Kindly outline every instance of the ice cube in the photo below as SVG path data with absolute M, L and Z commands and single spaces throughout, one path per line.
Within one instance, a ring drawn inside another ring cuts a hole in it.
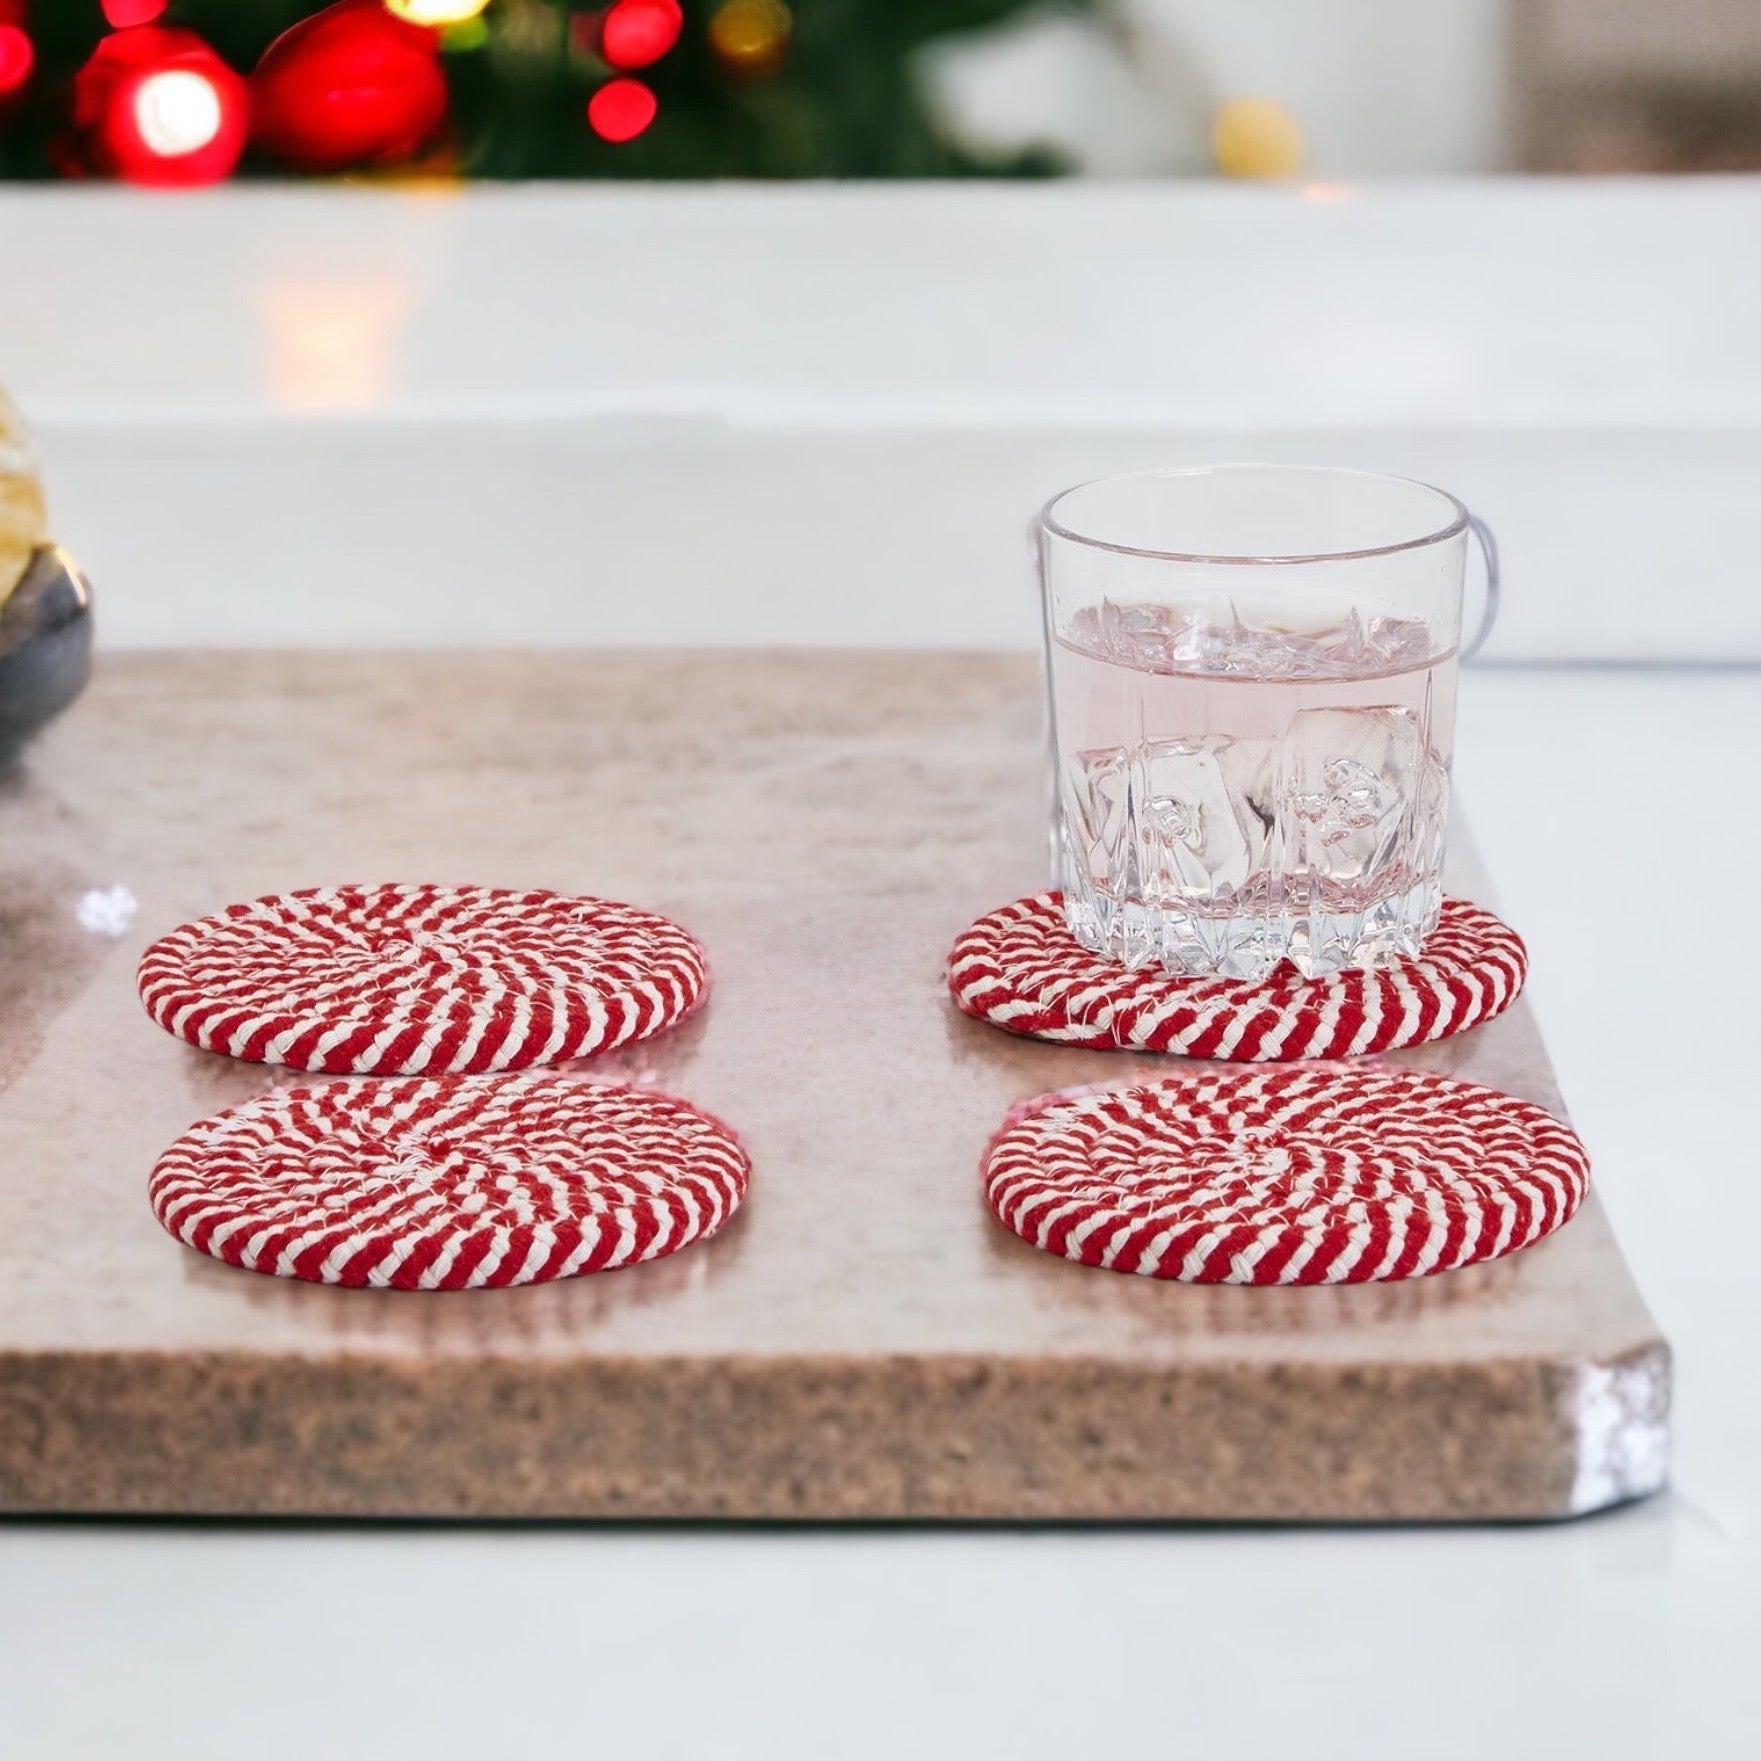
M 1088 618 L 1086 628 L 1072 627 L 1077 644 L 1107 660 L 1142 672 L 1163 673 L 1177 669 L 1179 648 L 1186 626 L 1186 618 L 1172 607 L 1157 603 L 1135 603 L 1122 606 L 1106 598 L 1091 612 L 1078 613 L 1077 624 Z
M 1298 818 L 1315 825 L 1324 843 L 1336 844 L 1350 833 L 1375 824 L 1387 811 L 1392 796 L 1386 782 L 1366 766 L 1351 758 L 1329 759 L 1322 767 L 1323 789 L 1292 794 L 1291 807 Z
M 1423 620 L 1376 616 L 1370 620 L 1365 635 L 1365 656 L 1375 672 L 1391 672 L 1419 666 L 1431 657 L 1434 645 L 1429 627 Z
M 1295 715 L 1280 750 L 1277 791 L 1278 823 L 1294 866 L 1307 869 L 1316 879 L 1355 883 L 1372 882 L 1392 865 L 1410 863 L 1418 852 L 1409 848 L 1427 811 L 1436 812 L 1436 782 L 1427 773 L 1435 768 L 1417 717 L 1407 709 L 1379 707 L 1359 709 L 1314 709 Z
M 1222 907 L 1246 885 L 1262 854 L 1267 830 L 1263 807 L 1268 754 L 1264 744 L 1214 735 L 1148 743 L 1140 749 L 1134 775 L 1147 898 Z

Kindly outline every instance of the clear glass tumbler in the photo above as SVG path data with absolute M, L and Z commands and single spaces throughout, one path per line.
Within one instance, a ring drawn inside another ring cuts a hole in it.
M 1454 496 L 1418 482 L 1341 468 L 1226 465 L 1150 472 L 1078 486 L 1053 498 L 1038 521 L 1066 920 L 1080 943 L 1129 966 L 1258 979 L 1287 957 L 1309 976 L 1369 966 L 1416 951 L 1437 922 L 1448 807 L 1466 548 L 1471 529 L 1487 547 L 1489 626 L 1497 592 L 1491 538 Z

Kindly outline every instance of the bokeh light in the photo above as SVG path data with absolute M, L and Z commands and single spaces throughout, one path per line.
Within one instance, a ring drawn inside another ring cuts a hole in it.
M 201 73 L 186 69 L 170 69 L 148 75 L 136 88 L 133 98 L 134 119 L 142 144 L 154 155 L 167 158 L 195 153 L 210 145 L 219 135 L 224 119 L 223 102 L 214 84 Z
M 105 19 L 113 28 L 124 29 L 153 22 L 161 17 L 168 9 L 169 0 L 102 0 L 102 11 Z
M 594 93 L 587 106 L 587 118 L 590 126 L 603 140 L 620 145 L 637 137 L 649 127 L 658 111 L 658 102 L 653 92 L 639 80 L 620 78 L 609 82 Z
M 192 31 L 149 24 L 104 35 L 73 81 L 73 119 L 77 134 L 78 163 L 84 171 L 156 186 L 191 186 L 219 181 L 232 173 L 243 150 L 248 124 L 248 95 L 243 80 L 204 39 Z
M 9 95 L 21 89 L 29 79 L 35 64 L 35 50 L 27 33 L 16 24 L 0 24 L 0 95 Z
M 682 30 L 683 14 L 677 0 L 618 0 L 605 15 L 600 30 L 601 51 L 606 62 L 618 69 L 634 69 L 651 64 L 673 48 Z
M 376 0 L 344 0 L 294 24 L 266 48 L 251 78 L 251 125 L 254 142 L 284 164 L 315 173 L 336 173 L 356 166 L 404 163 L 431 142 L 448 114 L 448 87 L 441 63 L 441 37 L 435 31 L 395 16 Z
M 709 40 L 713 53 L 730 71 L 758 77 L 773 71 L 782 61 L 793 27 L 792 13 L 782 0 L 727 0 L 712 16 L 709 26 Z
M 433 27 L 456 25 L 478 17 L 486 8 L 490 0 L 385 0 L 386 7 L 394 14 L 412 23 Z
M 1212 150 L 1217 169 L 1225 175 L 1242 178 L 1277 179 L 1293 177 L 1302 167 L 1306 150 L 1303 131 L 1293 115 L 1282 105 L 1270 99 L 1241 97 L 1222 104 L 1212 122 Z

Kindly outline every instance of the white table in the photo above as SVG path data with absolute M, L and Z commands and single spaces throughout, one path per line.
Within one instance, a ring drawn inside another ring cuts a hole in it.
M 1745 1759 L 1761 1750 L 1760 1382 L 1751 1357 L 1751 1261 L 1761 1210 L 1749 1101 L 1757 1069 L 1752 957 L 1737 939 L 1761 853 L 1752 803 L 1761 675 L 1743 670 L 1476 668 L 1464 689 L 1458 778 L 1509 911 L 1534 951 L 1532 993 L 1629 1259 L 1679 1353 L 1675 1490 L 1656 1501 L 1572 1526 L 1488 1531 L 747 1532 L 0 1526 L 0 1751 L 25 1761 L 110 1753 L 191 1760 L 408 1752 L 450 1758 L 565 1745 L 634 1761 L 655 1757 L 1077 1756 L 1127 1746 L 1164 1752 L 1331 1757 Z M 228 450 L 321 460 L 339 436 L 387 458 L 405 441 L 441 461 L 424 497 L 387 505 L 386 518 L 409 532 L 471 479 L 463 465 L 543 428 L 542 384 L 503 422 L 471 418 L 454 448 L 413 418 L 443 414 L 444 399 L 320 422 L 265 407 L 251 364 L 168 400 L 164 354 L 145 344 L 156 315 L 184 360 L 225 364 L 227 337 L 249 328 L 245 290 L 208 287 L 209 330 L 175 305 L 194 265 L 140 262 L 123 307 L 59 307 L 65 287 L 0 297 L 22 385 L 49 406 L 50 454 L 66 474 L 168 457 L 220 471 Z M 1643 292 L 1612 286 L 1595 336 L 1537 317 L 1522 361 L 1591 429 L 1624 342 L 1644 369 L 1627 382 L 1629 443 L 1664 453 L 1688 424 L 1728 464 L 1761 433 L 1761 356 L 1732 332 L 1642 335 Z M 116 581 L 117 623 L 133 640 L 180 639 L 208 612 L 237 640 L 372 638 L 325 589 L 307 610 L 236 575 L 175 581 L 172 540 L 142 496 L 111 506 L 71 479 L 59 487 Z M 88 250 L 107 224 L 122 238 L 205 234 L 213 274 L 279 237 L 316 263 L 363 248 L 355 231 L 325 232 L 310 199 L 281 235 L 242 205 L 31 211 L 27 224 Z M 1521 376 L 1491 340 L 1437 397 L 1467 414 L 1435 444 L 1466 446 Z M 258 506 L 212 499 L 206 559 L 268 554 Z M 1712 649 L 1753 656 L 1754 610 L 1694 581 Z M 1551 264 L 1547 227 L 1481 189 L 1461 198 Z M 1711 504 L 1694 543 L 1749 578 L 1748 532 Z M 1531 456 L 1533 508 L 1587 456 L 1557 436 Z M 944 640 L 1006 640 L 1014 603 L 1001 595 L 980 618 L 950 608 Z M 501 270 L 561 274 L 584 246 L 513 240 Z M 619 378 L 565 343 L 559 398 Z M 1262 413 L 1277 410 L 1278 378 L 1239 360 L 1230 372 Z M 903 590 L 899 641 L 932 639 L 934 604 Z M 1546 654 L 1572 620 L 1554 607 L 1515 653 Z M 440 638 L 481 635 L 448 581 Z M 1481 334 L 1465 297 L 1433 328 L 1457 341 Z M 1169 211 L 1213 240 L 1256 220 Z M 1634 213 L 1680 231 L 1692 219 L 1641 191 Z M 1546 364 L 1546 323 L 1575 340 L 1572 373 Z M 757 626 L 777 615 L 755 570 L 742 577 Z M 509 307 L 481 262 L 475 299 L 505 322 Z M 924 366 L 921 396 L 972 358 L 951 353 Z M 1347 396 L 1310 378 L 1332 424 L 1348 421 Z M 502 334 L 490 353 L 537 361 L 543 350 Z M 1070 385 L 1107 384 L 1105 362 L 1083 362 Z M 874 638 L 867 604 L 842 626 L 853 640 Z M 393 556 L 395 603 L 421 585 Z M 1386 363 L 1384 392 L 1407 382 L 1409 363 Z M 627 395 L 650 413 L 666 401 L 652 386 Z M 1058 442 L 1060 458 L 1082 451 L 1079 423 Z M 1235 247 L 1262 264 L 1273 238 Z M 550 289 L 546 323 L 569 306 Z
M 1754 1373 L 1751 1259 L 1761 1208 L 1749 1104 L 1757 1053 L 1753 1013 L 1733 993 L 1743 961 L 1723 915 L 1690 906 L 1668 946 L 1634 948 L 1629 922 L 1644 894 L 1643 831 L 1726 820 L 1695 857 L 1729 887 L 1761 858 L 1754 822 L 1730 823 L 1747 791 L 1761 680 L 1752 673 L 1477 671 L 1464 690 L 1461 777 L 1510 914 L 1532 940 L 1535 1000 L 1626 1250 L 1679 1353 L 1675 1489 L 1656 1501 L 1570 1526 L 1457 1531 L 771 1531 L 335 1529 L 68 1525 L 0 1526 L 0 1746 L 23 1761 L 113 1753 L 191 1761 L 404 1753 L 453 1758 L 575 1744 L 624 1760 L 1002 1754 L 1062 1761 L 1117 1742 L 1168 1753 L 1377 1757 L 1743 1761 L 1761 1744 L 1761 1598 L 1761 1382 Z M 1669 1044 L 1670 1022 L 1693 1023 L 1696 1045 Z M 1554 789 L 1573 779 L 1578 806 L 1561 815 Z

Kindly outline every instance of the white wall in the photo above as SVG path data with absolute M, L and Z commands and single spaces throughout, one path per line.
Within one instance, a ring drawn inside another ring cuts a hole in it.
M 934 58 L 932 77 L 963 134 L 997 145 L 1050 137 L 1072 149 L 1089 171 L 1108 176 L 1206 169 L 1208 118 L 1219 102 L 1234 96 L 1265 96 L 1281 101 L 1301 123 L 1310 145 L 1308 172 L 1320 177 L 1471 172 L 1498 168 L 1505 160 L 1505 18 L 1502 0 L 1120 0 L 1123 34 L 1086 21 L 1048 16 L 970 41 Z

